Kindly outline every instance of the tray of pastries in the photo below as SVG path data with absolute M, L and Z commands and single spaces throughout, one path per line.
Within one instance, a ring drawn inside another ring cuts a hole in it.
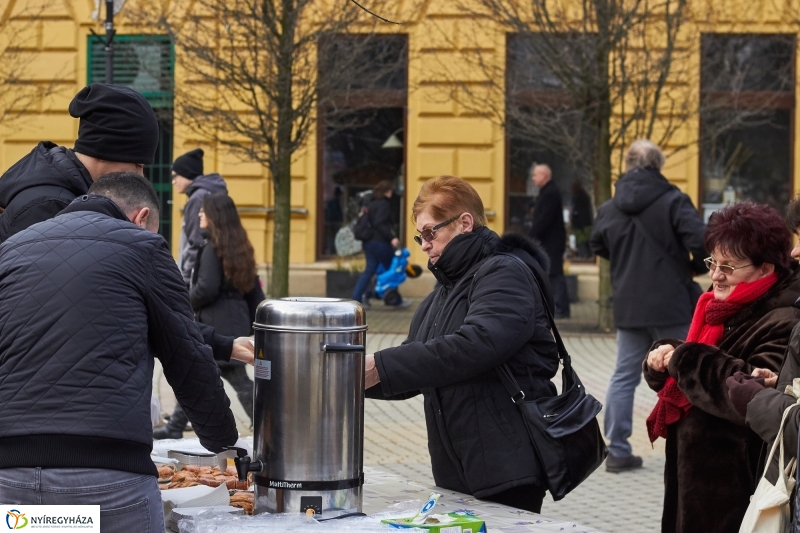
M 224 484 L 228 489 L 245 490 L 250 487 L 250 481 L 239 481 L 235 468 L 229 465 L 225 471 L 220 471 L 218 466 L 207 466 L 187 465 L 177 471 L 168 465 L 158 466 L 159 476 L 159 485 L 162 490 L 189 487 L 199 485 L 206 485 L 212 487 L 217 487 Z

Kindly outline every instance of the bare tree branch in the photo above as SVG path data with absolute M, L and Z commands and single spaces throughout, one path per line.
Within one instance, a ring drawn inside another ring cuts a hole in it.
M 398 69 L 398 60 L 407 63 L 407 52 L 393 55 L 380 50 L 382 41 L 376 33 L 376 20 L 363 14 L 382 4 L 376 0 L 338 3 L 313 0 L 195 0 L 187 11 L 183 3 L 164 0 L 141 0 L 130 16 L 140 23 L 156 24 L 171 35 L 178 49 L 177 60 L 185 75 L 185 81 L 175 88 L 177 117 L 201 137 L 224 147 L 245 161 L 258 162 L 269 171 L 274 191 L 274 221 L 271 296 L 285 296 L 288 292 L 288 272 L 291 181 L 291 162 L 306 145 L 318 118 L 322 118 L 329 128 L 346 127 L 352 123 L 352 114 L 347 111 L 358 104 L 359 91 L 380 87 L 390 72 Z

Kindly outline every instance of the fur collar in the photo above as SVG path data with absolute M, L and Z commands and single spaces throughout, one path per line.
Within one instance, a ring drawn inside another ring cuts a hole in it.
M 515 249 L 521 249 L 528 253 L 535 260 L 539 263 L 545 272 L 549 272 L 550 266 L 550 262 L 549 257 L 544 249 L 539 242 L 518 234 L 508 233 L 502 236 L 497 246 L 496 252 L 509 253 Z

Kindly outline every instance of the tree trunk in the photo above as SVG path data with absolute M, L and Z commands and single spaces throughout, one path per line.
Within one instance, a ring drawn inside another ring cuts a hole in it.
M 290 203 L 291 195 L 291 157 L 287 155 L 279 159 L 277 172 L 273 175 L 275 197 L 273 219 L 274 223 L 273 236 L 273 247 L 270 298 L 281 298 L 289 295 L 289 264 L 290 242 L 291 207 Z
M 596 180 L 595 189 L 595 199 L 598 207 L 611 198 L 611 149 L 611 136 L 610 132 L 611 106 L 609 81 L 606 77 L 600 86 L 596 119 L 597 145 L 597 159 L 595 171 Z M 599 278 L 598 289 L 599 293 L 598 310 L 598 326 L 608 332 L 614 328 L 613 313 L 613 305 L 609 262 L 601 258 L 599 268 Z M 598 61 L 602 72 L 608 72 L 610 57 L 610 49 L 604 45 L 598 52 Z M 601 42 L 608 43 L 605 37 L 601 37 Z M 605 13 L 606 7 L 603 3 L 604 10 L 599 13 Z M 599 15 L 598 20 L 604 20 Z
M 293 73 L 294 61 L 293 52 L 294 34 L 297 12 L 292 0 L 283 0 L 283 6 L 281 26 L 283 30 L 276 65 L 277 70 L 276 83 L 278 95 L 276 101 L 277 124 L 276 129 L 276 143 L 272 159 L 273 163 L 272 167 L 275 194 L 274 209 L 273 258 L 270 294 L 271 298 L 281 298 L 289 295 L 289 269 L 291 206 L 291 176 L 292 140 L 294 114 L 293 105 Z

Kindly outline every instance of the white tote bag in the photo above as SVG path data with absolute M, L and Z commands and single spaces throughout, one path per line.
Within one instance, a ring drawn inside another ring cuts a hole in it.
M 787 408 L 783 414 L 779 431 L 766 462 L 767 467 L 771 464 L 776 448 L 779 447 L 779 478 L 773 486 L 766 477 L 766 470 L 759 482 L 748 507 L 739 530 L 740 533 L 786 533 L 790 525 L 790 495 L 795 484 L 794 473 L 796 462 L 795 457 L 784 467 L 784 454 L 783 431 L 785 421 L 790 411 L 798 405 L 795 404 Z

